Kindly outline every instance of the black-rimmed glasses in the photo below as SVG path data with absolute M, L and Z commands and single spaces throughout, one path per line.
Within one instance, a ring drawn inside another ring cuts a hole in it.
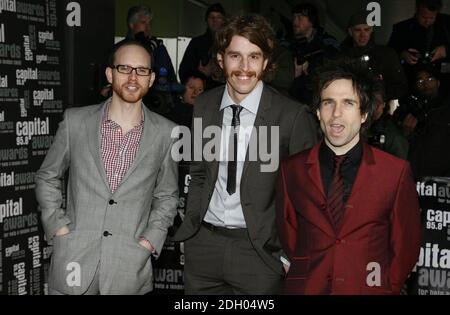
M 111 67 L 114 68 L 120 73 L 125 74 L 131 74 L 133 70 L 135 71 L 137 75 L 142 76 L 148 76 L 151 74 L 152 70 L 151 68 L 141 67 L 132 67 L 128 65 L 115 65 Z

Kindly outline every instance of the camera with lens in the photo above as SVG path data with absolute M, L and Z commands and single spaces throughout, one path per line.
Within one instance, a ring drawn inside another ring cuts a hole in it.
M 430 105 L 429 100 L 420 98 L 414 95 L 410 95 L 409 97 L 402 101 L 401 107 L 404 109 L 398 111 L 400 115 L 398 118 L 402 121 L 409 113 L 413 115 L 417 120 L 417 124 L 414 130 L 414 133 L 419 134 L 424 130 L 427 123 L 428 116 L 428 112 Z
M 378 69 L 380 67 L 377 67 L 377 63 L 374 57 L 368 54 L 365 54 L 359 57 L 359 61 L 364 67 L 368 69 L 377 80 L 382 81 L 383 81 L 383 76 L 382 72 Z
M 207 66 L 212 58 L 214 57 L 208 53 L 201 55 L 200 61 L 202 66 Z
M 293 54 L 296 59 L 296 61 L 297 65 L 301 65 L 315 57 L 317 57 L 323 54 L 324 52 L 323 48 L 318 45 L 313 44 L 308 42 L 306 37 L 302 37 L 302 38 L 297 39 L 294 41 L 292 46 Z
M 431 52 L 427 51 L 423 52 L 417 52 L 415 55 L 418 60 L 418 63 L 423 65 L 430 64 L 433 57 L 433 55 Z
M 363 54 L 359 59 L 362 65 L 363 64 L 369 71 L 374 72 L 374 62 L 373 58 L 369 55 L 367 54 Z
M 370 135 L 367 136 L 367 143 L 380 149 L 384 150 L 384 148 L 386 141 L 386 134 L 383 130 L 379 130 L 368 134 Z
M 147 94 L 144 98 L 144 103 L 149 106 L 151 110 L 159 114 L 164 115 L 172 111 L 175 107 L 177 101 L 179 97 L 183 94 L 185 89 L 183 85 L 176 83 L 169 82 L 168 77 L 168 72 L 165 67 L 161 67 L 158 72 L 158 75 L 154 85 Z

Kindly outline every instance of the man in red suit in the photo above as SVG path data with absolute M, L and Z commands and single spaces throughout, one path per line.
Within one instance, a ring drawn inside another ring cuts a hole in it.
M 374 88 L 377 84 L 367 70 L 348 63 L 325 67 L 318 76 L 314 104 L 324 137 L 324 141 L 307 150 L 286 159 L 281 165 L 277 199 L 277 222 L 281 241 L 290 262 L 290 268 L 285 278 L 284 293 L 289 294 L 399 294 L 403 285 L 416 262 L 419 254 L 421 234 L 420 211 L 417 194 L 408 162 L 365 144 L 362 136 L 369 126 L 374 109 Z

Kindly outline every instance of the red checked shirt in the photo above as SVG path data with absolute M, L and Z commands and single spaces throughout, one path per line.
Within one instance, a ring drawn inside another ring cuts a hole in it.
M 112 193 L 117 189 L 130 167 L 134 159 L 139 148 L 142 135 L 144 119 L 144 115 L 142 111 L 141 123 L 124 135 L 123 134 L 120 125 L 110 119 L 109 112 L 109 103 L 105 110 L 102 121 L 101 130 L 101 152 L 103 163 L 110 189 Z

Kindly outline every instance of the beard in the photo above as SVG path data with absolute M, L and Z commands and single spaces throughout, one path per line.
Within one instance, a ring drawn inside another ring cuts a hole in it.
M 128 82 L 121 85 L 115 84 L 113 84 L 113 90 L 116 95 L 123 101 L 129 103 L 136 103 L 140 101 L 147 93 L 149 89 L 144 87 L 138 83 L 134 83 Z

